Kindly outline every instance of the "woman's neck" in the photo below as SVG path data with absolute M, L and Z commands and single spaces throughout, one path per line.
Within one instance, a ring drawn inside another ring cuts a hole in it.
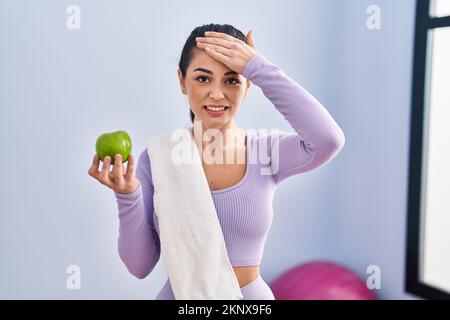
M 215 148 L 218 150 L 222 149 L 225 150 L 236 149 L 240 148 L 245 147 L 246 141 L 246 131 L 240 128 L 234 123 L 229 124 L 225 124 L 219 127 L 207 127 L 198 125 L 194 121 L 194 125 L 191 129 L 191 133 L 197 142 L 197 143 L 201 143 L 203 151 L 210 144 L 216 143 Z M 221 143 L 215 139 L 221 139 Z

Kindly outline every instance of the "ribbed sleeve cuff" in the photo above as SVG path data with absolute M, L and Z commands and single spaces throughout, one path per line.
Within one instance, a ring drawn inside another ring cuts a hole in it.
M 264 64 L 269 62 L 265 57 L 259 54 L 255 55 L 252 59 L 248 61 L 243 70 L 242 75 L 246 78 L 252 81 L 252 77 L 255 70 L 258 70 L 261 64 Z

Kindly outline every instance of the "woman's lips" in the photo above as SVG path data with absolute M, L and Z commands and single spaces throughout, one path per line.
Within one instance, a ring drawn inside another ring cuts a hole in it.
M 215 111 L 217 110 L 210 110 L 206 108 L 208 107 L 204 106 L 203 108 L 206 112 L 207 113 L 210 115 L 216 117 L 221 116 L 230 108 L 227 106 L 224 108 L 226 109 Z

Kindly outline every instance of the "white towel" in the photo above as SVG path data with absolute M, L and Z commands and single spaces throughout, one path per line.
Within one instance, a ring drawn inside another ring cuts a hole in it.
M 168 134 L 154 137 L 149 140 L 148 147 L 154 190 L 154 207 L 159 223 L 161 250 L 161 255 L 168 274 L 174 295 L 176 300 L 200 300 L 204 299 L 213 300 L 238 300 L 243 298 L 238 281 L 229 260 L 222 232 L 206 177 L 200 159 L 201 153 L 191 133 L 190 128 L 186 126 Z

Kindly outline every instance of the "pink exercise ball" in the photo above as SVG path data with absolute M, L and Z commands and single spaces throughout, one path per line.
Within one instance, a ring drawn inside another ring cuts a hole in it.
M 368 288 L 365 281 L 361 279 L 353 272 L 347 268 L 332 262 L 320 261 L 308 263 L 294 267 L 283 274 L 270 285 L 276 300 L 375 300 L 377 298 L 373 291 Z

